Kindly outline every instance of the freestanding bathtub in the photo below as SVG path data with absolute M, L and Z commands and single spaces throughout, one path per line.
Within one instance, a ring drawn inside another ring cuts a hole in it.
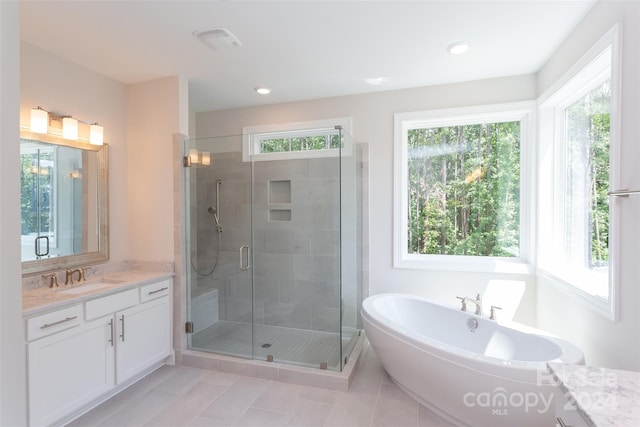
M 567 363 L 584 364 L 584 357 L 580 350 L 568 342 L 535 329 L 513 323 L 497 322 L 470 312 L 463 312 L 455 306 L 446 306 L 423 298 L 402 294 L 379 294 L 367 298 L 362 304 L 362 317 L 367 337 L 384 368 L 398 386 L 418 401 L 444 418 L 460 426 L 477 427 L 534 427 L 555 426 L 555 394 L 559 392 L 548 373 L 546 364 L 551 361 Z

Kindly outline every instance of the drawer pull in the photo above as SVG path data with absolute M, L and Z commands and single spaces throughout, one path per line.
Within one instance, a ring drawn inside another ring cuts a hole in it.
M 109 321 L 110 331 L 110 337 L 109 342 L 113 348 L 114 344 L 114 325 L 113 318 Z
M 72 317 L 68 317 L 62 320 L 54 322 L 49 324 L 45 324 L 41 326 L 41 329 L 45 329 L 51 327 L 70 321 L 78 318 L 78 316 L 74 316 Z
M 125 340 L 125 318 L 124 314 L 122 314 L 120 319 L 121 323 L 121 332 L 120 336 L 123 343 Z
M 153 291 L 148 292 L 148 295 L 150 295 L 161 292 L 168 289 L 168 287 L 164 287 Z

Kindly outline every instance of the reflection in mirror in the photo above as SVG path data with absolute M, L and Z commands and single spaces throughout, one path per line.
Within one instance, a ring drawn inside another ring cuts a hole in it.
M 104 261 L 108 260 L 107 193 L 108 145 L 96 146 L 85 143 L 67 140 L 48 134 L 39 134 L 21 130 L 20 150 L 21 174 L 21 247 L 24 275 L 28 274 Z

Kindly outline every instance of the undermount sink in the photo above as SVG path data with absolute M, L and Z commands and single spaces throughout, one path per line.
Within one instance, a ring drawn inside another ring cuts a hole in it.
M 70 288 L 58 291 L 59 293 L 66 294 L 78 294 L 96 290 L 109 286 L 113 284 L 122 283 L 126 280 L 104 278 L 84 284 Z

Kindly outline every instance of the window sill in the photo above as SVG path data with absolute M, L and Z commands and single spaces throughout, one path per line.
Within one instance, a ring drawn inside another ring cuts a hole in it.
M 457 271 L 487 273 L 497 273 L 526 275 L 533 274 L 535 271 L 533 267 L 521 258 L 482 257 L 460 256 L 424 255 L 406 255 L 398 259 L 394 260 L 394 268 L 413 269 L 441 271 Z
M 608 300 L 588 293 L 555 275 L 543 269 L 538 269 L 536 275 L 540 278 L 542 278 L 554 288 L 568 296 L 578 301 L 599 314 L 612 321 L 617 321 L 617 313 L 615 301 L 615 297 L 611 295 Z

